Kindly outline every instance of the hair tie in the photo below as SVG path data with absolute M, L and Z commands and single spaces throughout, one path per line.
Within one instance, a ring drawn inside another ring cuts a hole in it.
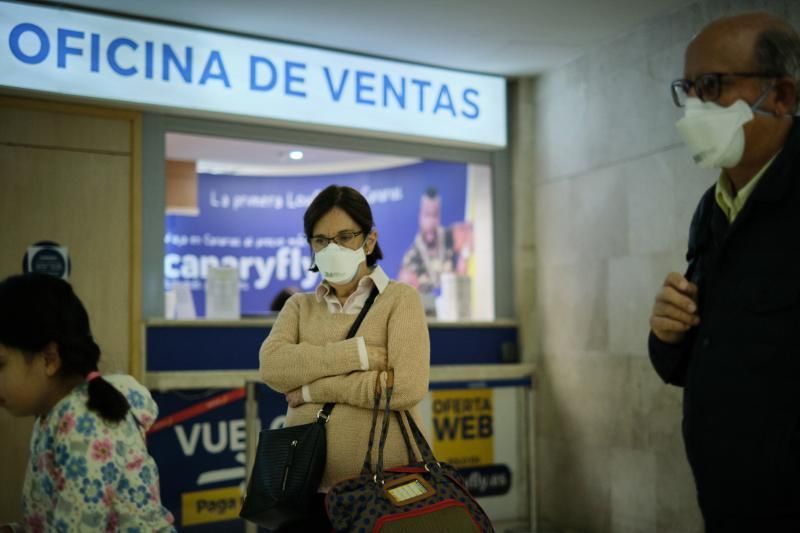
M 89 373 L 86 376 L 85 380 L 87 383 L 92 381 L 93 380 L 101 377 L 101 373 L 98 371 L 93 371 Z

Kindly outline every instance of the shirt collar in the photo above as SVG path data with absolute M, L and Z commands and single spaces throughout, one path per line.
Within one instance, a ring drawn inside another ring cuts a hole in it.
M 756 186 L 778 155 L 777 154 L 771 158 L 751 180 L 734 195 L 730 179 L 724 171 L 720 173 L 716 186 L 715 195 L 717 203 L 730 222 L 736 217 L 754 191 Z
M 367 284 L 371 284 L 378 288 L 379 294 L 382 294 L 388 285 L 390 280 L 384 271 L 379 265 L 375 265 L 368 275 L 364 276 L 359 282 L 357 288 L 365 287 Z M 324 280 L 317 286 L 315 292 L 316 300 L 320 302 L 330 293 L 332 288 L 328 282 Z

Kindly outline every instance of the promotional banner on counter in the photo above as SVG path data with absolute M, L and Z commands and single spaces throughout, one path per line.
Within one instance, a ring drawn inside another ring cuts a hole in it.
M 243 531 L 243 523 L 238 517 L 246 478 L 245 451 L 244 388 L 228 390 L 190 391 L 176 391 L 153 394 L 160 411 L 160 417 L 148 434 L 148 448 L 159 466 L 162 503 L 174 514 L 179 530 L 215 533 Z M 257 390 L 259 417 L 262 427 L 281 427 L 285 418 L 286 404 L 284 396 L 260 385 Z
M 428 428 L 432 446 L 437 459 L 455 466 L 459 471 L 473 496 L 480 498 L 481 504 L 493 520 L 515 520 L 519 518 L 519 510 L 523 505 L 526 489 L 523 485 L 526 476 L 523 471 L 527 464 L 524 440 L 525 416 L 520 410 L 519 395 L 524 389 L 518 387 L 519 383 L 498 381 L 491 386 L 481 382 L 457 384 L 432 383 L 430 394 L 423 403 L 423 413 L 430 413 Z
M 239 273 L 242 315 L 262 315 L 267 313 L 270 303 L 282 288 L 291 286 L 303 291 L 312 291 L 321 280 L 318 273 L 310 272 L 311 254 L 303 229 L 303 214 L 317 193 L 330 184 L 347 185 L 360 191 L 370 203 L 384 256 L 380 264 L 391 278 L 397 278 L 405 254 L 413 245 L 419 229 L 421 199 L 434 188 L 440 199 L 440 226 L 448 229 L 466 219 L 467 165 L 463 163 L 426 161 L 405 166 L 373 171 L 309 177 L 263 177 L 198 174 L 198 215 L 167 214 L 166 220 L 164 271 L 167 291 L 177 282 L 188 284 L 192 291 L 198 316 L 205 316 L 204 289 L 209 267 L 226 266 L 235 268 Z

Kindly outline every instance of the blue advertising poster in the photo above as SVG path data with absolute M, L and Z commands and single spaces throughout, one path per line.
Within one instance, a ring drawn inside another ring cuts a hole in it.
M 318 273 L 310 272 L 311 254 L 304 234 L 302 219 L 304 212 L 317 193 L 330 184 L 345 185 L 358 189 L 370 203 L 384 256 L 381 266 L 392 279 L 397 277 L 405 253 L 417 236 L 421 197 L 433 186 L 441 197 L 441 225 L 446 226 L 465 220 L 467 188 L 467 164 L 423 160 L 415 164 L 373 171 L 305 177 L 262 177 L 203 174 L 198 175 L 198 215 L 166 215 L 164 270 L 166 290 L 177 282 L 185 282 L 190 286 L 198 316 L 205 316 L 205 281 L 209 267 L 226 266 L 237 268 L 240 282 L 241 309 L 242 315 L 262 315 L 267 313 L 271 301 L 283 287 L 294 286 L 303 291 L 312 291 L 320 281 Z

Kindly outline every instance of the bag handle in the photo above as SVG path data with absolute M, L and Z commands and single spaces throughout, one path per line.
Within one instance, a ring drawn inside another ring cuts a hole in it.
M 374 438 L 378 412 L 381 396 L 376 394 L 375 402 L 373 408 L 373 413 L 367 452 L 362 466 L 361 475 L 367 475 L 371 473 L 371 453 L 374 443 Z M 416 455 L 413 449 L 409 435 L 404 423 L 401 411 L 393 411 L 401 432 L 405 444 L 409 465 L 418 462 Z
M 408 410 L 402 412 L 407 420 L 415 442 L 422 455 L 426 469 L 433 473 L 437 472 L 441 469 L 441 465 L 435 457 L 427 441 Z
M 377 286 L 374 286 L 358 315 L 347 334 L 346 339 L 354 337 L 365 317 L 379 293 Z M 335 405 L 334 401 L 324 404 L 323 408 L 317 413 L 317 422 L 320 423 L 326 424 Z
M 380 394 L 376 394 L 375 397 L 372 412 L 372 418 L 367 450 L 365 456 L 362 466 L 361 475 L 367 475 L 371 473 L 371 454 L 373 446 L 376 426 L 377 418 L 381 396 Z
M 385 443 L 387 439 L 391 409 L 390 405 L 393 388 L 393 372 L 390 371 L 386 389 L 386 403 L 384 409 L 383 421 L 379 443 L 378 457 L 373 479 L 376 483 L 382 485 L 385 477 L 383 468 Z M 441 470 L 441 465 L 436 459 L 427 441 L 408 410 L 402 412 L 407 420 L 414 439 L 421 453 L 426 470 L 437 476 Z M 373 421 L 370 433 L 370 439 L 362 473 L 370 474 L 372 448 L 374 441 L 374 434 L 380 398 L 379 395 L 373 408 Z M 401 413 L 396 411 L 401 430 L 405 439 L 410 462 L 413 462 L 413 453 L 403 423 Z
M 390 405 L 393 388 L 394 374 L 391 370 L 388 375 L 386 391 L 386 399 L 384 411 L 383 421 L 379 443 L 378 456 L 374 479 L 378 483 L 383 484 L 384 475 L 383 468 L 385 443 L 387 439 L 391 412 Z
M 380 403 L 382 396 L 382 392 L 378 392 L 375 396 L 372 412 L 372 419 L 367 449 L 362 468 L 362 475 L 367 475 L 372 473 L 372 449 L 373 449 L 377 417 L 380 407 Z M 382 453 L 388 429 L 389 410 L 391 394 L 393 387 L 393 372 L 390 372 L 387 380 L 386 395 L 387 401 L 384 416 L 382 422 L 381 434 L 380 438 L 378 466 L 376 467 L 375 474 L 382 470 Z
M 399 411 L 393 411 L 401 431 L 402 436 L 406 447 L 408 459 L 408 463 L 411 464 L 417 462 L 416 455 L 412 447 L 409 436 L 408 432 L 405 427 L 402 415 Z

